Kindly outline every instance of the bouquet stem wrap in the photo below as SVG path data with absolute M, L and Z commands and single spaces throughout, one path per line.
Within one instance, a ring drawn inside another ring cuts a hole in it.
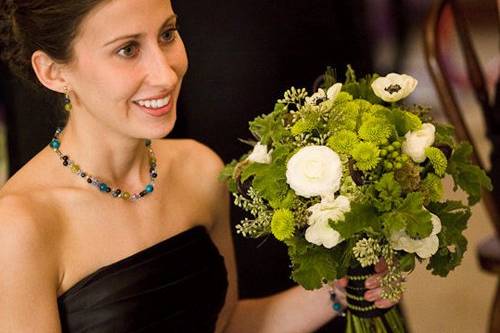
M 348 270 L 348 275 L 349 281 L 346 288 L 348 305 L 347 312 L 347 324 L 346 333 L 400 333 L 405 333 L 405 328 L 404 321 L 396 306 L 388 309 L 382 309 L 376 308 L 373 302 L 366 301 L 363 295 L 368 290 L 365 286 L 365 280 L 375 272 L 374 267 L 370 266 L 364 268 L 353 262 Z

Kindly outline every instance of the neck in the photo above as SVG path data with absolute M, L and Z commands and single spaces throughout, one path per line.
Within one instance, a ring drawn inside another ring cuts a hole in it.
M 141 189 L 149 180 L 149 155 L 148 150 L 145 146 L 145 140 L 134 138 L 121 134 L 109 129 L 92 126 L 87 127 L 81 122 L 72 121 L 71 116 L 64 130 L 59 136 L 61 143 L 60 149 L 63 154 L 67 155 L 76 163 L 88 174 L 98 178 L 106 183 L 110 186 L 124 188 L 133 191 Z

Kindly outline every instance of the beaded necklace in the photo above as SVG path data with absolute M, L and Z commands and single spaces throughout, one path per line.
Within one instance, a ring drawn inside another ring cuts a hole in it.
M 59 150 L 61 143 L 59 136 L 63 129 L 58 128 L 55 133 L 52 140 L 49 145 L 57 154 L 62 161 L 63 166 L 70 168 L 71 172 L 86 180 L 89 185 L 93 185 L 100 191 L 104 193 L 110 193 L 115 198 L 120 198 L 129 201 L 135 201 L 142 198 L 154 190 L 154 184 L 157 177 L 157 161 L 151 145 L 151 140 L 147 139 L 145 141 L 145 145 L 148 149 L 149 155 L 150 171 L 149 169 L 150 181 L 141 192 L 131 194 L 127 191 L 123 191 L 118 188 L 113 189 L 104 182 L 100 181 L 98 178 L 88 174 L 81 169 L 80 166 Z

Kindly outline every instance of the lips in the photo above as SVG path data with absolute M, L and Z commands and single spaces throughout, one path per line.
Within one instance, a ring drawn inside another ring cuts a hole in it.
M 138 105 L 141 109 L 141 110 L 150 115 L 158 117 L 163 115 L 169 112 L 172 106 L 172 101 L 171 95 L 167 95 L 159 98 L 143 99 L 134 101 L 134 104 Z

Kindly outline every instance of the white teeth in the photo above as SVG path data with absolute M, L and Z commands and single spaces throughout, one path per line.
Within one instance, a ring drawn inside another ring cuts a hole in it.
M 170 100 L 170 95 L 161 99 L 149 100 L 140 100 L 136 101 L 136 103 L 142 106 L 144 106 L 148 108 L 160 108 L 168 104 Z

